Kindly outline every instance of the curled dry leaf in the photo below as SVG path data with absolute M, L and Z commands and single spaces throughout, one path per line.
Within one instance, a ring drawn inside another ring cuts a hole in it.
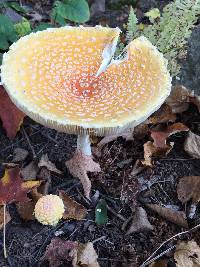
M 185 141 L 184 145 L 184 149 L 190 156 L 194 158 L 198 158 L 199 160 L 200 156 L 200 136 L 195 134 L 190 131 Z
M 62 264 L 67 261 L 71 261 L 72 259 L 72 255 L 71 257 L 70 252 L 78 247 L 78 243 L 76 242 L 71 241 L 63 240 L 60 238 L 56 237 L 52 239 L 50 244 L 46 247 L 46 250 L 41 260 L 48 260 L 49 262 L 50 267 L 58 267 Z
M 39 171 L 39 169 L 37 165 L 34 161 L 31 161 L 28 165 L 23 168 L 20 173 L 24 180 L 28 181 L 29 180 L 36 180 L 38 171 Z
M 200 96 L 194 96 L 190 98 L 191 102 L 197 106 L 199 113 L 200 111 Z
M 176 247 L 176 252 L 175 250 L 174 258 L 176 262 L 176 267 L 200 267 L 200 248 L 195 241 L 191 240 L 193 241 L 183 242 L 179 242 Z
M 162 105 L 158 111 L 157 111 L 148 119 L 148 123 L 155 124 L 161 123 L 174 122 L 176 120 L 176 116 L 172 111 L 171 107 L 165 103 L 165 104 Z
M 173 143 L 170 143 L 170 145 L 166 144 L 165 145 L 164 147 L 158 147 L 154 146 L 153 142 L 149 141 L 144 144 L 144 160 L 142 162 L 143 165 L 152 167 L 153 166 L 152 157 L 164 157 L 170 152 L 173 147 Z
M 178 132 L 186 131 L 190 130 L 184 124 L 180 123 L 175 123 L 165 128 L 164 130 L 160 131 L 152 130 L 151 132 L 151 136 L 153 139 L 154 140 L 153 145 L 156 147 L 164 148 L 166 145 L 166 139 L 170 136 Z
M 191 96 L 194 94 L 185 87 L 181 85 L 178 85 L 173 87 L 170 95 L 167 99 L 166 102 L 171 108 L 173 113 L 181 113 L 185 111 L 189 108 L 190 96 Z
M 133 137 L 137 137 L 136 138 L 141 140 L 142 139 L 149 133 L 149 127 L 146 123 L 145 121 L 144 123 L 142 123 L 135 127 L 133 133 Z
M 183 203 L 185 203 L 191 199 L 192 199 L 193 203 L 196 203 L 200 201 L 200 176 L 184 176 L 186 177 L 182 177 L 179 182 L 177 188 L 178 199 Z
M 97 163 L 93 161 L 92 156 L 85 155 L 79 151 L 77 150 L 72 158 L 73 159 L 71 159 L 65 163 L 71 174 L 75 177 L 79 178 L 83 186 L 85 196 L 88 198 L 90 197 L 91 186 L 91 182 L 88 177 L 87 172 L 100 172 L 101 170 L 100 165 Z
M 21 218 L 27 221 L 30 220 L 34 220 L 35 218 L 34 213 L 34 209 L 36 204 L 40 197 L 42 197 L 42 194 L 38 193 L 37 188 L 36 188 L 32 190 L 31 195 L 31 200 L 27 202 L 20 202 L 16 203 L 17 210 Z
M 3 228 L 4 224 L 4 207 L 2 206 L 0 206 L 0 230 Z M 6 225 L 11 219 L 10 215 L 7 209 L 6 210 L 5 219 L 6 217 L 5 222 Z
M 157 213 L 162 217 L 167 220 L 182 227 L 187 228 L 188 228 L 188 224 L 187 222 L 185 213 L 182 211 L 173 210 L 165 207 L 160 206 L 156 204 L 145 204 L 146 207 Z
M 49 171 L 59 174 L 63 173 L 62 172 L 56 168 L 55 164 L 50 161 L 47 154 L 46 154 L 42 155 L 42 156 L 38 164 L 38 166 L 39 168 L 44 167 L 46 167 Z
M 78 249 L 75 249 L 73 252 L 73 259 L 72 263 L 73 267 L 100 267 L 99 263 L 97 262 L 98 256 L 93 246 L 93 243 L 91 242 L 89 242 L 85 244 L 80 244 L 78 245 Z
M 62 198 L 65 208 L 65 213 L 64 211 L 63 218 L 66 219 L 73 219 L 80 220 L 86 217 L 87 211 L 85 207 L 77 202 L 71 198 L 63 191 L 59 191 L 59 195 L 61 199 Z
M 111 142 L 115 140 L 119 137 L 123 137 L 126 141 L 130 141 L 133 140 L 133 129 L 131 128 L 129 129 L 127 129 L 123 132 L 115 134 L 107 135 L 104 137 L 102 139 L 98 144 L 99 145 L 97 145 L 99 149 L 102 149 L 106 144 Z
M 128 235 L 134 233 L 146 231 L 151 231 L 154 229 L 152 225 L 150 223 L 147 217 L 147 214 L 145 210 L 141 207 L 137 207 L 135 213 L 123 224 L 122 229 L 122 230 L 126 230 L 126 235 Z M 127 230 L 127 225 L 129 225 L 130 223 L 130 225 Z
M 7 136 L 11 139 L 13 139 L 15 136 L 18 130 L 19 130 L 25 116 L 25 114 L 18 109 L 13 103 L 10 99 L 7 93 L 3 87 L 3 86 L 0 85 L 0 119 L 2 120 L 3 126 L 3 127 L 6 131 Z
M 23 181 L 20 177 L 20 171 L 18 167 L 14 168 L 5 170 L 5 173 L 3 177 L 0 181 L 0 205 L 6 204 L 14 202 L 25 202 L 30 200 L 27 196 L 28 191 L 29 192 L 40 185 L 40 181 L 33 181 L 23 182 Z

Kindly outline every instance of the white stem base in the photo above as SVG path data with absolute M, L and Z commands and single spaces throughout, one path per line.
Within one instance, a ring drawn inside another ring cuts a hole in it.
M 77 142 L 77 149 L 81 151 L 83 154 L 91 156 L 92 155 L 91 151 L 91 147 L 89 137 L 89 135 L 84 134 L 82 135 L 78 135 Z

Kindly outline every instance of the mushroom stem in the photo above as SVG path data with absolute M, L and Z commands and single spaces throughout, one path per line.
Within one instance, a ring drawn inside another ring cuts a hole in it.
M 81 151 L 84 154 L 90 156 L 92 155 L 91 151 L 91 147 L 90 142 L 89 135 L 85 134 L 81 134 L 83 135 L 78 135 L 77 142 L 77 149 Z

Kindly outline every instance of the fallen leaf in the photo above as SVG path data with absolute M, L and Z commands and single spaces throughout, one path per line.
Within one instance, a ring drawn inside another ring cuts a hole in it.
M 178 85 L 173 87 L 170 96 L 166 99 L 166 103 L 171 107 L 173 113 L 181 113 L 185 111 L 189 108 L 190 98 L 190 97 L 194 94 L 185 87 L 181 85 Z
M 186 176 L 181 178 L 177 186 L 177 190 L 178 198 L 182 203 L 185 203 L 191 199 L 193 203 L 196 203 L 200 201 L 200 176 Z
M 34 209 L 36 204 L 40 197 L 42 197 L 42 194 L 38 193 L 37 188 L 36 188 L 32 190 L 31 195 L 31 200 L 27 202 L 20 202 L 16 203 L 17 210 L 21 218 L 27 221 L 30 220 L 34 220 L 35 218 L 34 213 Z
M 188 228 L 188 224 L 187 222 L 185 213 L 183 211 L 179 211 L 164 207 L 160 206 L 156 204 L 147 204 L 146 202 L 145 206 L 153 211 L 157 213 L 162 217 L 167 220 L 175 224 L 185 228 Z
M 184 149 L 190 156 L 194 158 L 198 158 L 199 160 L 200 156 L 200 136 L 195 134 L 190 131 L 191 132 L 189 132 L 184 144 Z
M 144 147 L 144 160 L 142 162 L 143 165 L 152 167 L 153 166 L 152 157 L 164 157 L 170 152 L 173 147 L 173 143 L 170 143 L 170 145 L 166 144 L 165 145 L 164 147 L 158 147 L 154 146 L 153 142 L 149 141 L 143 145 Z
M 2 206 L 0 206 L 0 230 L 3 228 L 4 224 L 4 207 Z M 7 224 L 11 219 L 10 215 L 7 209 L 6 210 L 6 215 L 5 213 L 6 218 L 5 216 L 6 220 L 5 218 L 5 224 Z
M 6 131 L 7 136 L 11 139 L 13 139 L 16 135 L 17 131 L 19 130 L 25 116 L 25 114 L 18 109 L 13 103 L 10 99 L 7 93 L 3 87 L 3 86 L 0 85 L 0 117 L 2 121 L 3 125 L 3 127 Z
M 24 180 L 36 180 L 38 171 L 39 169 L 37 165 L 34 161 L 31 161 L 28 165 L 23 168 L 22 167 L 21 173 L 20 173 Z
M 121 229 L 126 231 L 126 235 L 131 235 L 129 234 L 140 232 L 147 231 L 151 231 L 154 229 L 152 225 L 150 223 L 148 219 L 146 211 L 141 207 L 137 207 L 133 215 L 126 221 L 124 223 Z M 128 225 L 128 230 L 127 228 Z M 130 227 L 129 225 L 130 223 Z
M 64 203 L 65 209 L 65 213 L 64 211 L 63 218 L 66 219 L 73 219 L 80 220 L 86 217 L 87 211 L 85 207 L 74 200 L 68 196 L 63 190 L 59 191 L 59 195 L 62 199 Z
M 38 166 L 39 168 L 44 167 L 46 167 L 49 171 L 59 174 L 63 173 L 62 172 L 56 168 L 55 164 L 50 161 L 47 154 L 43 155 L 42 156 L 39 163 L 38 162 Z
M 124 131 L 120 133 L 107 135 L 104 137 L 102 139 L 98 144 L 97 146 L 102 149 L 105 144 L 106 146 L 106 144 L 111 142 L 115 140 L 119 137 L 121 137 L 125 139 L 126 141 L 130 141 L 133 140 L 133 129 L 131 128 L 127 129 L 124 130 Z
M 14 156 L 12 160 L 14 162 L 20 162 L 25 160 L 28 155 L 28 151 L 22 148 L 15 148 L 14 151 Z
M 168 267 L 168 260 L 166 259 L 161 259 L 157 261 L 150 264 L 149 267 Z
M 165 129 L 161 131 L 153 130 L 151 132 L 151 137 L 152 137 L 154 141 L 153 144 L 155 147 L 164 148 L 166 145 L 166 139 L 170 136 L 178 132 L 187 131 L 189 131 L 188 127 L 181 123 L 175 123 L 171 125 L 166 127 Z
M 73 159 L 71 159 L 65 163 L 71 174 L 75 177 L 79 178 L 83 186 L 85 196 L 88 198 L 90 197 L 91 186 L 91 182 L 87 174 L 87 172 L 100 172 L 101 170 L 100 165 L 97 163 L 93 161 L 92 156 L 89 156 L 84 154 L 77 150 L 72 158 Z
M 182 241 L 177 244 L 176 249 L 174 256 L 174 258 L 176 262 L 176 267 L 200 267 L 200 248 L 195 241 L 191 240 L 193 241 L 184 242 Z
M 48 260 L 49 262 L 50 267 L 58 267 L 65 262 L 68 262 L 72 260 L 72 256 L 70 254 L 71 251 L 76 249 L 78 247 L 78 243 L 76 242 L 64 240 L 58 237 L 56 237 L 52 239 L 50 244 L 46 247 L 46 250 L 41 260 Z
M 176 116 L 172 111 L 171 107 L 169 105 L 165 104 L 163 104 L 158 111 L 155 112 L 152 116 L 148 118 L 147 122 L 152 124 L 165 123 L 170 122 L 174 122 L 176 120 Z
M 38 187 L 41 183 L 38 181 L 33 181 L 23 182 L 23 181 L 20 177 L 20 170 L 17 166 L 16 168 L 8 169 L 5 170 L 5 173 L 3 177 L 0 181 L 0 205 L 6 204 L 14 202 L 25 202 L 31 200 L 27 197 L 27 193 L 31 191 L 34 188 Z
M 78 249 L 75 249 L 73 255 L 73 259 L 72 263 L 73 267 L 100 267 L 100 266 L 97 261 L 98 257 L 98 256 L 93 246 L 93 243 L 91 242 L 89 242 L 85 244 L 80 244 L 78 245 Z
M 135 127 L 133 133 L 133 137 L 138 139 L 140 140 L 144 138 L 149 132 L 149 128 L 148 124 L 145 123 L 147 122 L 143 123 L 142 123 Z

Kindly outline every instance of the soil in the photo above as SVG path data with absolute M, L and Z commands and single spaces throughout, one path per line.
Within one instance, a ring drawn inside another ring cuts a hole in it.
M 161 243 L 170 237 L 184 230 L 179 226 L 171 223 L 143 206 L 144 202 L 169 205 L 176 205 L 182 210 L 186 209 L 177 199 L 176 187 L 179 180 L 183 176 L 200 174 L 200 160 L 192 159 L 184 152 L 183 145 L 187 133 L 179 133 L 168 139 L 176 144 L 165 159 L 155 159 L 155 166 L 151 169 L 146 169 L 137 175 L 137 180 L 142 179 L 146 181 L 157 181 L 153 186 L 145 188 L 140 194 L 126 196 L 124 189 L 128 179 L 131 186 L 135 186 L 135 177 L 130 182 L 130 174 L 136 161 L 143 158 L 143 145 L 150 137 L 146 137 L 141 140 L 136 138 L 131 141 L 126 141 L 121 137 L 105 146 L 100 157 L 95 158 L 100 164 L 103 172 L 89 175 L 92 181 L 92 196 L 99 190 L 100 198 L 104 198 L 112 211 L 108 210 L 108 223 L 103 226 L 96 226 L 94 219 L 94 202 L 88 203 L 83 195 L 82 187 L 79 181 L 70 175 L 65 165 L 65 161 L 71 158 L 76 148 L 76 136 L 59 133 L 36 123 L 26 117 L 22 127 L 13 141 L 8 139 L 1 125 L 0 126 L 0 176 L 2 177 L 4 173 L 3 163 L 12 161 L 14 149 L 19 147 L 28 150 L 29 154 L 26 160 L 20 163 L 20 167 L 24 167 L 33 160 L 32 148 L 37 156 L 35 160 L 37 163 L 43 154 L 48 154 L 49 159 L 64 173 L 60 176 L 52 174 L 52 183 L 48 193 L 57 193 L 61 188 L 89 210 L 86 219 L 79 221 L 60 221 L 56 227 L 43 226 L 36 221 L 25 222 L 21 219 L 14 204 L 7 206 L 13 220 L 6 225 L 6 244 L 8 252 L 7 261 L 3 256 L 3 245 L 0 241 L 0 267 L 25 267 L 48 266 L 48 262 L 40 260 L 51 239 L 60 233 L 60 237 L 68 240 L 84 242 L 97 240 L 93 243 L 98 255 L 99 266 L 108 267 L 138 267 L 148 258 Z M 128 235 L 122 230 L 123 220 L 119 218 L 119 214 L 128 219 L 136 206 L 141 206 L 145 208 L 150 222 L 154 227 L 153 231 Z M 193 132 L 200 135 L 200 116 L 196 108 L 192 104 L 188 111 L 180 115 L 177 121 L 185 123 Z M 196 231 L 189 234 L 184 234 L 179 238 L 184 240 L 193 239 L 200 243 L 200 232 Z M 122 11 L 108 9 L 110 15 L 113 11 L 112 23 L 119 27 L 116 12 L 120 15 Z M 190 221 L 190 228 L 200 222 L 200 209 L 197 209 L 194 219 Z M 160 253 L 174 244 L 170 243 L 161 249 Z M 98 20 L 96 17 L 91 19 L 91 25 Z M 176 266 L 172 259 L 168 266 Z M 30 145 L 25 136 L 23 131 L 27 133 Z M 71 266 L 69 262 L 62 266 Z M 0 237 L 2 241 L 2 231 Z

